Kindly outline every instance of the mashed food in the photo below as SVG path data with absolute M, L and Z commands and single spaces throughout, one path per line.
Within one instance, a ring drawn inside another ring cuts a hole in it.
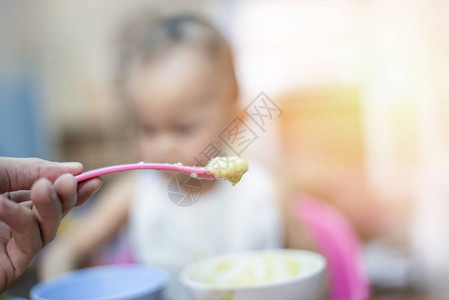
M 300 260 L 294 254 L 286 253 L 259 253 L 233 257 L 229 257 L 217 260 L 203 265 L 192 273 L 190 277 L 193 280 L 207 285 L 232 287 L 245 286 L 273 283 L 296 277 L 303 271 L 300 265 Z
M 205 170 L 211 172 L 215 177 L 225 179 L 229 181 L 234 185 L 238 183 L 245 172 L 246 173 L 248 170 L 248 165 L 247 161 L 240 157 L 236 156 L 230 157 L 216 157 L 210 160 L 206 166 L 205 165 Z

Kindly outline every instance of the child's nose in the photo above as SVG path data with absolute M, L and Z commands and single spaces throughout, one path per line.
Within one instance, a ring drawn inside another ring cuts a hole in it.
M 168 134 L 161 134 L 158 139 L 157 144 L 157 146 L 160 152 L 166 157 L 172 155 L 176 152 L 178 145 L 177 141 L 173 137 Z

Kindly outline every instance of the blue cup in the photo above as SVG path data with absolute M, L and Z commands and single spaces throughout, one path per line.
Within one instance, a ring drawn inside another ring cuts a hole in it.
M 168 280 L 168 276 L 167 272 L 159 268 L 139 265 L 109 265 L 104 266 L 89 268 L 76 271 L 40 283 L 33 287 L 30 294 L 32 300 L 57 300 L 61 299 L 68 300 L 116 300 L 120 299 L 135 300 L 158 300 L 162 299 L 162 291 Z

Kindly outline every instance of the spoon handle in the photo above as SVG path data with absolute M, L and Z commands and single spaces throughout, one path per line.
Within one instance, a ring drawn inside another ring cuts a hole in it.
M 162 170 L 177 171 L 186 173 L 191 174 L 196 174 L 198 178 L 205 179 L 215 179 L 215 177 L 207 171 L 200 167 L 194 167 L 163 163 L 136 163 L 132 164 L 125 164 L 105 167 L 92 170 L 85 172 L 74 177 L 80 182 L 96 177 L 107 174 L 118 172 L 133 170 L 145 169 Z

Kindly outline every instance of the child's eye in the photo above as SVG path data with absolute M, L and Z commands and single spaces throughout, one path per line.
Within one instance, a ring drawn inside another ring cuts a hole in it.
M 141 132 L 146 135 L 151 135 L 155 134 L 155 130 L 154 127 L 151 126 L 146 124 L 141 124 L 140 127 Z
M 194 126 L 192 125 L 179 125 L 175 127 L 176 134 L 181 135 L 191 135 L 194 131 Z

